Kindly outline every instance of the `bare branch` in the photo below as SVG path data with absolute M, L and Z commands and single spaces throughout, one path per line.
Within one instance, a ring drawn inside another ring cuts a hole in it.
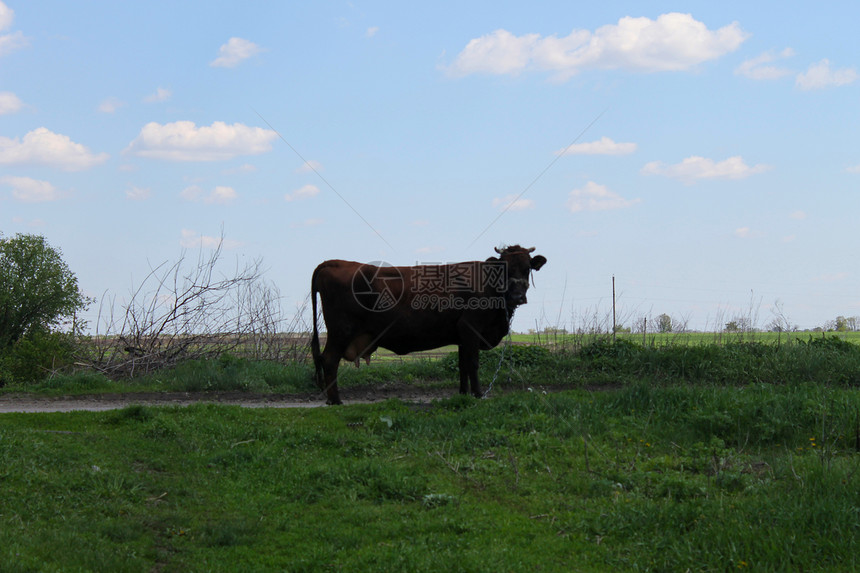
M 256 260 L 244 265 L 237 263 L 230 273 L 221 273 L 223 236 L 219 246 L 206 255 L 201 247 L 195 263 L 189 264 L 186 251 L 173 264 L 165 262 L 153 267 L 140 284 L 132 288 L 128 299 L 122 307 L 121 320 L 115 320 L 116 297 L 103 297 L 94 341 L 88 355 L 80 360 L 111 376 L 126 377 L 171 367 L 183 361 L 216 357 L 227 352 L 256 359 L 277 360 L 305 360 L 307 353 L 306 337 L 288 334 L 308 331 L 305 316 L 309 298 L 298 309 L 292 323 L 285 325 L 280 306 L 281 298 L 278 289 L 263 279 L 261 261 Z

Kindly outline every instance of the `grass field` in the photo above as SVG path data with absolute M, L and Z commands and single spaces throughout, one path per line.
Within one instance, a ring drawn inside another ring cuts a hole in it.
M 495 349 L 481 353 L 479 377 L 486 388 L 493 380 L 501 388 L 519 390 L 530 388 L 579 387 L 602 385 L 618 386 L 638 381 L 648 381 L 659 384 L 676 383 L 746 384 L 752 382 L 781 384 L 790 383 L 812 383 L 860 385 L 860 337 L 851 335 L 809 335 L 778 343 L 773 339 L 726 341 L 722 344 L 706 343 L 699 339 L 666 339 L 660 343 L 642 345 L 637 336 L 620 337 L 614 342 L 605 336 L 574 346 L 570 344 L 529 344 L 516 334 L 512 344 L 504 343 Z M 38 382 L 14 383 L 0 387 L 0 393 L 35 392 L 43 394 L 78 394 L 107 392 L 166 391 L 234 391 L 300 393 L 314 392 L 313 371 L 309 359 L 284 363 L 243 358 L 224 353 L 219 359 L 190 361 L 143 376 L 112 380 L 96 372 L 85 370 L 66 375 L 58 374 Z M 458 384 L 456 349 L 452 347 L 402 357 L 383 351 L 374 354 L 371 364 L 356 368 L 344 361 L 339 371 L 339 385 L 343 388 L 392 384 L 449 387 L 454 391 Z
M 481 354 L 481 372 L 485 387 L 495 378 L 495 390 L 487 401 L 458 396 L 422 406 L 395 401 L 303 410 L 255 410 L 224 406 L 130 407 L 110 413 L 0 414 L 0 572 L 116 571 L 844 571 L 857 570 L 860 549 L 860 346 L 845 338 L 816 336 L 777 345 L 765 340 L 699 344 L 690 343 L 642 344 L 635 339 L 595 340 L 576 349 L 517 344 Z M 115 381 L 87 372 L 3 390 L 68 393 L 139 390 L 313 392 L 308 363 L 277 364 L 224 355 L 220 360 L 197 361 L 138 379 Z M 448 354 L 402 361 L 379 360 L 369 367 L 342 369 L 341 386 L 351 388 L 404 384 L 445 387 L 456 393 L 456 357 Z
M 134 407 L 107 413 L 7 414 L 0 417 L 0 570 L 7 571 L 633 571 L 854 571 L 860 554 L 860 459 L 857 428 L 860 398 L 856 390 L 812 386 L 670 387 L 635 385 L 612 392 L 519 393 L 482 401 L 461 397 L 418 408 L 398 402 L 305 410 L 253 410 L 205 405 L 183 408 Z
M 627 341 L 647 347 L 719 345 L 743 343 L 757 343 L 769 345 L 790 345 L 824 337 L 835 338 L 860 345 L 860 332 L 718 332 L 616 333 L 615 340 Z M 576 351 L 600 341 L 613 340 L 610 333 L 582 334 L 550 332 L 548 333 L 512 333 L 506 342 L 517 345 L 534 345 L 562 351 Z M 384 349 L 379 349 L 374 355 L 374 359 L 404 361 L 425 358 L 438 358 L 456 350 L 457 346 L 448 346 L 430 351 L 419 352 L 404 356 L 398 356 Z
M 615 338 L 633 342 L 647 346 L 726 344 L 745 342 L 756 342 L 764 344 L 792 344 L 798 341 L 807 341 L 811 338 L 834 337 L 860 345 L 860 332 L 851 331 L 843 332 L 730 332 L 713 332 L 617 333 Z M 611 338 L 611 334 L 579 334 L 550 332 L 529 334 L 521 333 L 512 335 L 512 340 L 517 343 L 569 347 L 587 346 L 597 340 Z

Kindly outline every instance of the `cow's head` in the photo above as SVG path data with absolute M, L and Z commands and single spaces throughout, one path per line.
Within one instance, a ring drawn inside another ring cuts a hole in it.
M 548 261 L 543 255 L 530 256 L 535 249 L 534 247 L 526 249 L 518 245 L 514 245 L 503 249 L 495 248 L 500 257 L 491 257 L 488 261 L 503 261 L 506 269 L 507 287 L 504 294 L 507 307 L 512 309 L 527 302 L 526 294 L 530 283 L 530 274 L 532 270 L 538 270 Z

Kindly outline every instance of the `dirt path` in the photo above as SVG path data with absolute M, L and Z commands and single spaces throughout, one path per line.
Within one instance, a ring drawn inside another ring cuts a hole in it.
M 0 395 L 0 414 L 20 412 L 27 413 L 85 411 L 102 411 L 118 409 L 133 405 L 156 406 L 186 406 L 199 403 L 210 403 L 241 406 L 251 408 L 311 408 L 325 405 L 325 396 L 319 392 L 295 394 L 281 394 L 238 392 L 146 392 L 142 393 L 116 393 L 50 397 L 23 393 Z M 435 400 L 449 398 L 457 394 L 456 386 L 436 388 L 402 383 L 390 383 L 377 387 L 341 388 L 340 393 L 344 404 L 372 403 L 394 398 L 414 404 L 428 404 Z M 592 391 L 607 391 L 618 387 L 614 385 L 584 386 L 553 385 L 546 387 L 536 387 L 534 391 L 557 392 L 576 388 Z M 495 388 L 491 395 L 498 395 L 524 388 Z
M 210 403 L 236 405 L 252 408 L 304 408 L 325 406 L 325 398 L 318 393 L 298 394 L 270 394 L 235 392 L 206 392 L 194 393 L 174 392 L 154 393 L 97 394 L 92 395 L 47 397 L 28 394 L 14 394 L 0 395 L 0 414 L 19 412 L 31 413 L 38 412 L 99 411 L 118 409 L 132 405 L 161 406 L 186 406 L 198 403 Z M 391 398 L 396 398 L 417 403 L 426 403 L 453 395 L 455 390 L 405 387 L 366 389 L 341 389 L 341 395 L 345 404 L 358 403 L 371 403 Z

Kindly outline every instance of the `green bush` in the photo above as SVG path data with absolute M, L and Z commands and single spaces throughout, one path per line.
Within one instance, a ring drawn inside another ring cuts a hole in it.
M 550 363 L 553 359 L 553 353 L 547 348 L 534 345 L 520 345 L 508 344 L 504 343 L 488 351 L 481 351 L 479 355 L 479 368 L 494 368 L 500 365 L 505 368 L 511 367 L 522 368 L 535 367 Z M 442 369 L 447 372 L 456 374 L 459 370 L 458 361 L 458 352 L 454 351 L 448 354 L 439 361 Z
M 0 353 L 0 386 L 9 383 L 20 383 L 27 384 L 40 382 L 53 373 L 64 370 L 72 364 L 75 347 L 74 339 L 70 334 L 55 332 L 36 331 L 20 339 Z
M 489 351 L 481 353 L 481 365 L 488 364 L 496 367 L 501 359 L 504 365 L 510 365 L 516 367 L 534 367 L 543 365 L 553 358 L 550 350 L 544 347 L 531 345 L 505 345 L 503 344 Z
M 0 348 L 7 350 L 22 339 L 44 332 L 55 332 L 65 325 L 71 325 L 73 330 L 79 329 L 81 325 L 76 323 L 75 318 L 78 313 L 86 309 L 92 301 L 81 293 L 75 276 L 63 260 L 61 251 L 49 245 L 44 237 L 37 235 L 19 234 L 11 238 L 3 238 L 0 232 Z
M 806 342 L 798 337 L 797 342 L 801 345 L 811 348 L 843 353 L 860 353 L 860 347 L 852 343 L 837 336 L 831 336 L 813 337 L 811 334 Z

